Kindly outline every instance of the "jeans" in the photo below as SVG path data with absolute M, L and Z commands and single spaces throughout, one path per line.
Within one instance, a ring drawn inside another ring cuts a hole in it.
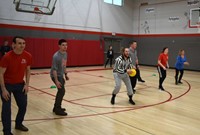
M 10 96 L 12 92 L 13 94 L 15 99 L 18 107 L 18 111 L 15 122 L 17 126 L 23 125 L 22 124 L 26 112 L 27 104 L 27 94 L 23 93 L 24 83 L 19 83 L 21 84 L 5 84 L 5 86 L 7 90 L 10 94 Z M 2 90 L 0 90 L 1 97 L 2 101 L 2 109 L 1 116 L 3 127 L 3 132 L 6 133 L 10 133 L 11 131 L 11 96 L 7 102 L 2 96 Z

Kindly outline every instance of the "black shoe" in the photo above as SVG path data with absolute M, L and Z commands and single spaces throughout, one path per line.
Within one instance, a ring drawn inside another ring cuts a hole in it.
M 135 88 L 134 90 L 133 88 L 133 94 L 137 93 L 136 92 Z
M 133 105 L 135 105 L 135 102 L 131 99 L 129 99 L 129 103 Z
M 183 84 L 180 80 L 178 83 Z
M 68 114 L 60 109 L 56 109 L 55 112 L 56 115 L 64 116 L 68 116 L 66 115 Z
M 28 130 L 28 128 L 23 125 L 19 125 L 17 126 L 16 124 L 15 129 L 17 129 L 18 130 L 27 132 Z
M 4 135 L 14 135 L 10 132 L 8 133 L 4 133 Z
M 141 79 L 138 79 L 138 81 L 144 83 L 145 81 Z
M 60 108 L 61 111 L 66 111 L 66 109 L 64 108 Z M 53 111 L 54 113 L 56 109 L 56 108 L 54 106 Z
M 161 86 L 159 86 L 159 90 L 160 88 L 163 92 L 165 89 Z
M 111 100 L 111 104 L 114 105 L 115 103 L 115 99 L 116 95 L 114 94 L 113 93 Z
M 178 85 L 178 82 L 175 76 L 175 84 Z

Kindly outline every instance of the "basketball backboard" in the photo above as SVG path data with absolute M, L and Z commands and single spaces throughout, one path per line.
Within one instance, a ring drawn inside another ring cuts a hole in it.
M 22 12 L 35 13 L 48 15 L 52 15 L 55 9 L 55 5 L 57 1 L 58 0 L 14 0 L 13 2 L 16 6 L 16 11 Z M 34 10 L 37 9 L 39 10 Z
M 192 8 L 194 9 L 190 9 L 190 14 L 189 27 L 192 28 L 198 28 L 199 27 L 200 19 L 200 8 Z

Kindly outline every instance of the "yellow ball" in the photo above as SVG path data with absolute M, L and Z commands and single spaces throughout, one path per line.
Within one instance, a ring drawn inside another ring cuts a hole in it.
M 131 69 L 132 73 L 130 74 L 129 75 L 129 76 L 134 77 L 136 74 L 136 70 L 135 69 Z

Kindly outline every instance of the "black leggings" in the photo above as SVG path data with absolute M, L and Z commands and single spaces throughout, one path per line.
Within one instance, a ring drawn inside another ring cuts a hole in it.
M 176 73 L 175 75 L 175 79 L 176 83 L 179 82 L 181 82 L 182 76 L 183 78 L 184 70 L 182 69 L 183 70 L 175 69 Z M 180 75 L 178 79 L 178 77 L 180 71 Z
M 107 58 L 105 65 L 105 68 L 110 60 L 110 67 L 112 67 L 112 59 L 114 58 Z
M 162 87 L 162 85 L 166 77 L 166 69 L 165 71 L 162 67 L 158 66 L 157 68 L 159 75 L 159 87 Z

